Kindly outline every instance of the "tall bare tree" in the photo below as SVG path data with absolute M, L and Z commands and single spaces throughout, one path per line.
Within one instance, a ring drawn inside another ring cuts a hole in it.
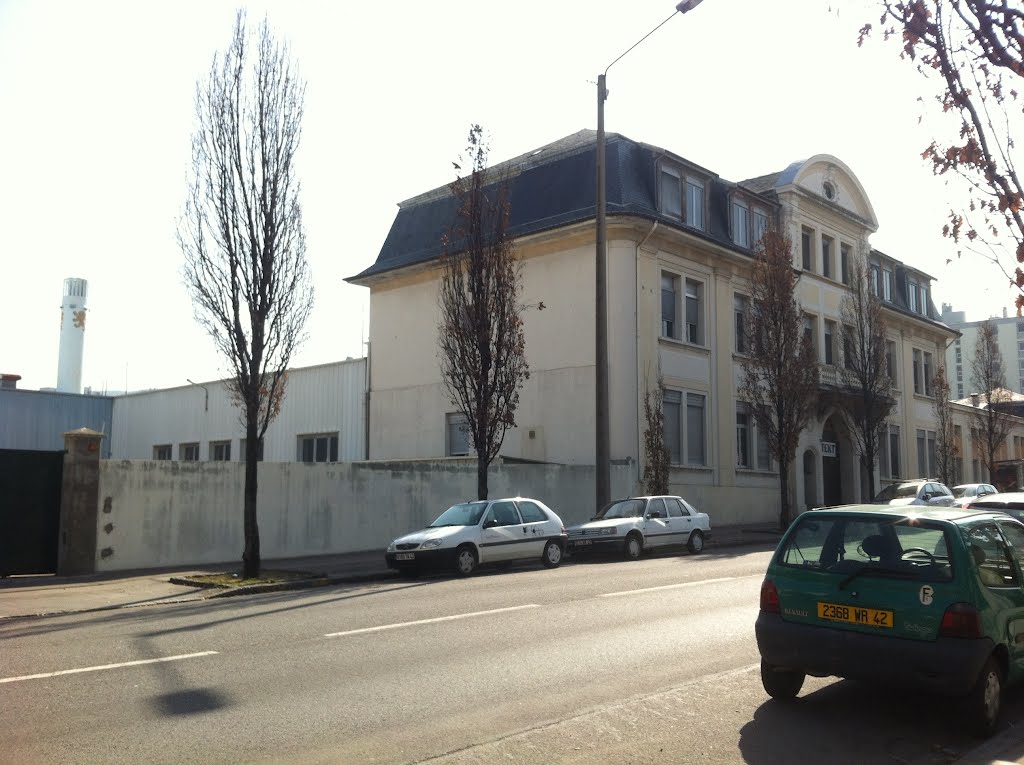
M 789 470 L 796 454 L 801 433 L 813 414 L 818 392 L 818 365 L 811 339 L 804 334 L 801 309 L 794 295 L 798 276 L 792 265 L 791 243 L 788 237 L 771 228 L 759 242 L 751 278 L 751 299 L 746 329 L 750 352 L 743 357 L 740 396 L 748 403 L 758 425 L 766 435 L 770 452 L 780 467 L 780 526 L 786 528 L 790 521 Z
M 972 414 L 976 426 L 972 431 L 974 446 L 978 451 L 987 470 L 990 481 L 994 479 L 996 455 L 1005 442 L 1013 426 L 1013 417 L 998 407 L 1010 399 L 1006 386 L 1005 368 L 998 342 L 997 328 L 990 319 L 979 324 L 974 356 L 971 361 L 971 383 L 974 390 L 971 398 L 977 397 L 977 406 Z
M 863 257 L 855 257 L 849 263 L 850 289 L 843 297 L 840 304 L 841 335 L 843 347 L 843 371 L 842 378 L 853 395 L 838 397 L 839 405 L 849 424 L 860 458 L 862 474 L 867 483 L 869 499 L 875 496 L 874 465 L 880 445 L 880 428 L 895 406 L 894 387 L 888 370 L 886 325 L 881 302 L 870 287 L 867 263 Z
M 268 426 L 280 410 L 289 360 L 304 337 L 303 328 L 313 304 L 313 287 L 307 261 L 295 160 L 300 141 L 305 87 L 286 46 L 275 40 L 265 19 L 254 36 L 247 27 L 244 12 L 239 12 L 229 48 L 215 56 L 207 79 L 197 84 L 196 103 L 197 128 L 193 138 L 193 160 L 186 207 L 178 228 L 178 240 L 184 255 L 184 277 L 198 322 L 210 335 L 232 371 L 227 383 L 236 402 L 245 431 L 244 542 L 243 577 L 257 576 L 262 565 L 257 517 L 257 468 L 260 445 Z
M 663 397 L 663 378 L 659 372 L 656 385 L 653 389 L 645 389 L 643 405 L 645 425 L 644 436 L 644 460 L 643 483 L 646 493 L 654 495 L 665 495 L 669 493 L 671 455 L 665 439 Z
M 953 418 L 952 404 L 950 400 L 950 387 L 944 365 L 939 365 L 933 383 L 934 400 L 933 405 L 936 421 L 935 456 L 940 480 L 948 486 L 953 486 L 957 481 L 956 468 L 957 460 L 960 456 L 960 447 Z
M 444 235 L 443 271 L 439 298 L 441 315 L 439 342 L 442 379 L 454 405 L 467 417 L 470 438 L 477 457 L 478 499 L 488 498 L 487 469 L 499 452 L 507 429 L 514 427 L 520 388 L 529 376 L 520 299 L 522 271 L 507 230 L 510 212 L 508 181 L 487 177 L 488 144 L 479 125 L 471 126 L 464 161 L 469 163 L 470 172 L 450 185 L 457 204 L 456 218 Z
M 956 174 L 967 183 L 967 198 L 961 208 L 951 210 L 943 232 L 957 242 L 965 240 L 969 249 L 998 265 L 1017 292 L 1017 308 L 1024 306 L 1024 272 L 1018 264 L 1024 263 L 1024 189 L 1015 164 L 1016 142 L 1024 90 L 1024 13 L 1019 2 L 984 0 L 883 0 L 881 22 L 885 38 L 894 37 L 902 42 L 902 57 L 915 63 L 918 71 L 936 86 L 934 98 L 940 117 L 955 116 L 942 127 L 945 138 L 935 138 L 922 153 L 937 175 Z M 861 31 L 861 43 L 873 28 L 869 23 Z M 1000 239 L 1001 234 L 1010 236 L 1010 243 Z

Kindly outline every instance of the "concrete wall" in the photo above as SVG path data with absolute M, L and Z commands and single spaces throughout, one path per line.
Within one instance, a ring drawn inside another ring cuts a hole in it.
M 264 559 L 379 549 L 381 553 L 394 536 L 425 526 L 451 504 L 476 497 L 476 466 L 473 460 L 440 460 L 436 461 L 312 464 L 263 462 L 259 467 L 258 517 Z M 96 562 L 96 571 L 107 571 L 240 560 L 243 547 L 242 514 L 244 464 L 229 462 L 127 461 L 101 461 Z M 492 465 L 489 477 L 489 496 L 533 496 L 550 505 L 567 525 L 585 520 L 594 512 L 595 480 L 594 467 L 527 464 Z M 612 495 L 627 496 L 635 466 L 622 464 L 612 467 Z

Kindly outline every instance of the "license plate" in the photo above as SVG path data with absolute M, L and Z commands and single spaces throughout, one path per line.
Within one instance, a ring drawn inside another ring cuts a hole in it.
M 574 546 L 583 546 L 592 544 L 592 540 L 586 540 L 582 539 L 580 540 L 576 540 L 573 542 Z
M 894 625 L 894 611 L 853 606 L 841 605 L 822 602 L 818 602 L 817 607 L 818 618 L 839 622 L 864 625 L 891 629 Z
M 415 554 L 413 553 L 396 553 L 396 560 L 415 560 Z

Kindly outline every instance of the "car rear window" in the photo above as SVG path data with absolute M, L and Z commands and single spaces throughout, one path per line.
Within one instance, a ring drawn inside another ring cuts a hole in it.
M 898 519 L 824 515 L 798 518 L 795 527 L 778 551 L 776 561 L 780 565 L 847 575 L 869 567 L 877 576 L 928 581 L 951 581 L 953 572 L 948 552 L 949 542 L 943 525 L 919 519 Z

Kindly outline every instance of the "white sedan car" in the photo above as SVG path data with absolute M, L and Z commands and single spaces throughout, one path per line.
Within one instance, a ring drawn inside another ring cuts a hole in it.
M 469 576 L 481 564 L 519 560 L 537 560 L 550 569 L 561 563 L 566 543 L 566 531 L 559 516 L 539 500 L 517 497 L 463 503 L 452 506 L 426 528 L 395 539 L 388 547 L 385 554 L 387 567 L 414 574 L 426 568 L 452 570 L 460 576 Z
M 618 500 L 611 503 L 589 522 L 567 528 L 570 553 L 577 554 L 601 550 L 619 550 L 627 559 L 634 560 L 639 558 L 645 550 L 685 546 L 694 554 L 703 551 L 705 540 L 711 536 L 710 518 L 707 514 L 699 511 L 679 496 L 644 496 Z

